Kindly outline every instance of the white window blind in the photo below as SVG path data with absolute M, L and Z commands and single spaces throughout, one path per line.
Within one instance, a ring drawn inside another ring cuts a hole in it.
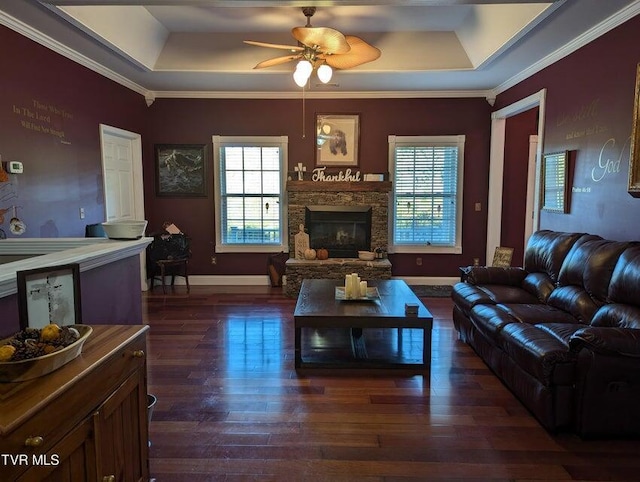
M 286 137 L 230 137 L 214 136 L 214 153 L 216 192 L 216 251 L 221 252 L 256 251 L 266 252 L 286 250 L 286 242 L 285 191 L 286 155 L 287 141 Z
M 449 252 L 459 252 L 461 244 L 461 185 L 464 145 L 464 136 L 428 137 L 418 136 L 390 136 L 390 170 L 392 177 L 393 192 L 390 221 L 390 229 L 392 250 L 396 252 L 426 252 L 442 250 Z

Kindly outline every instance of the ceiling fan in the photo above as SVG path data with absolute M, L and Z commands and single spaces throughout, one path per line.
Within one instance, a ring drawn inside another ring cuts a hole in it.
M 292 61 L 299 60 L 293 78 L 301 88 L 306 84 L 313 70 L 317 68 L 317 75 L 323 83 L 329 82 L 332 75 L 332 68 L 339 69 L 349 69 L 378 59 L 381 54 L 380 50 L 358 37 L 343 34 L 337 30 L 327 27 L 312 27 L 311 18 L 315 13 L 316 7 L 303 7 L 302 11 L 307 19 L 306 25 L 302 27 L 294 27 L 291 34 L 299 43 L 295 46 L 245 40 L 245 44 L 291 51 L 290 54 L 265 60 L 257 64 L 254 69 L 266 68 Z

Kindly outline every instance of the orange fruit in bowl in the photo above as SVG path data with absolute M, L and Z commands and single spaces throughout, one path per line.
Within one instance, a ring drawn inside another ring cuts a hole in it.
M 15 346 L 10 345 L 6 345 L 0 346 L 0 362 L 5 362 L 11 360 L 12 357 L 16 350 Z
M 61 330 L 60 326 L 54 323 L 52 323 L 42 328 L 40 336 L 41 340 L 45 342 L 58 340 Z

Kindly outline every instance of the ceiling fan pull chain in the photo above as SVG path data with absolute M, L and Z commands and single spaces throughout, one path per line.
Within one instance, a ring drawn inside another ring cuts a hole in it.
M 305 104 L 305 89 L 306 85 L 305 84 L 302 88 L 302 138 L 304 139 L 306 136 L 305 119 L 306 115 Z

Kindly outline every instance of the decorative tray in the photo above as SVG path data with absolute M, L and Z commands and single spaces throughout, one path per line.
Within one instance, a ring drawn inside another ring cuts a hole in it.
M 19 382 L 28 380 L 45 375 L 59 368 L 77 357 L 82 351 L 83 345 L 92 332 L 92 327 L 85 325 L 71 325 L 80 333 L 80 337 L 73 343 L 55 352 L 38 357 L 18 361 L 0 362 L 0 382 Z M 12 337 L 0 340 L 0 346 L 11 340 Z
M 380 296 L 377 287 L 367 287 L 367 291 L 365 296 L 358 297 L 352 298 L 347 298 L 345 294 L 345 286 L 336 286 L 335 289 L 335 299 L 341 301 L 372 301 L 379 300 Z

